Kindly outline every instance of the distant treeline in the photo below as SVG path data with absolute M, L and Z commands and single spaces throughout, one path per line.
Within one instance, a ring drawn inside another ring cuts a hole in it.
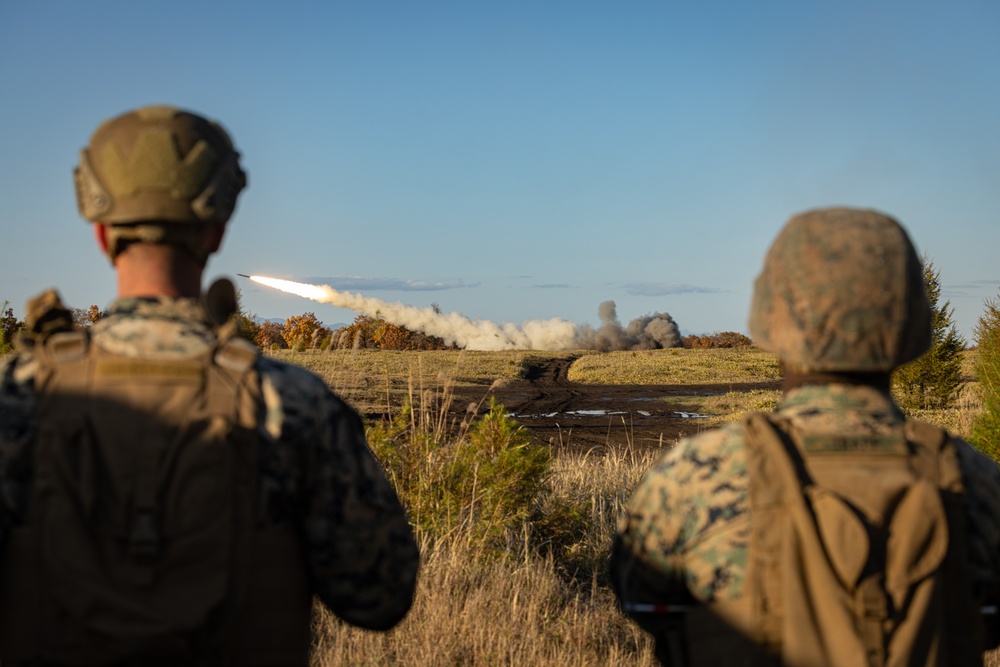
M 699 335 L 693 334 L 682 337 L 682 343 L 684 348 L 734 348 L 753 347 L 753 342 L 748 336 L 735 332 L 727 331 L 703 335 Z
M 329 329 L 311 312 L 287 318 L 284 323 L 269 321 L 257 322 L 253 316 L 239 308 L 234 318 L 242 335 L 263 349 L 375 349 L 398 350 L 438 350 L 454 348 L 439 337 L 431 336 L 386 321 L 382 318 L 358 315 L 351 324 L 337 329 Z M 752 347 L 751 338 L 737 332 L 727 331 L 701 335 L 693 334 L 681 337 L 684 348 L 733 348 Z M 6 352 L 25 323 L 16 317 L 12 308 L 8 307 L 0 313 L 0 352 Z M 92 304 L 88 309 L 72 309 L 74 322 L 80 326 L 91 326 L 108 313 Z

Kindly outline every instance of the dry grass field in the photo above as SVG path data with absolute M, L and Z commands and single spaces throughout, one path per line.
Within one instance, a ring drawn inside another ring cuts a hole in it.
M 657 456 L 658 446 L 671 447 L 678 437 L 737 419 L 750 410 L 772 410 L 780 398 L 780 369 L 774 357 L 758 350 L 676 350 L 641 352 L 589 353 L 435 351 L 431 352 L 341 351 L 270 352 L 276 357 L 311 369 L 369 418 L 369 438 L 377 452 L 397 446 L 456 450 L 459 442 L 470 439 L 488 411 L 490 398 L 520 401 L 519 412 L 528 413 L 536 400 L 561 405 L 559 439 L 548 438 L 544 491 L 529 518 L 498 533 L 484 533 L 473 498 L 460 503 L 446 530 L 417 528 L 423 561 L 416 602 L 408 617 L 389 633 L 373 633 L 349 627 L 316 605 L 313 666 L 398 665 L 592 665 L 654 665 L 651 640 L 618 611 L 606 580 L 605 565 L 616 522 L 633 487 Z M 572 402 L 584 397 L 594 401 L 642 401 L 625 417 L 613 412 L 600 430 L 600 446 L 558 447 L 576 436 L 566 425 Z M 965 352 L 964 382 L 954 407 L 919 412 L 914 415 L 965 436 L 981 404 L 971 373 L 973 352 Z M 671 432 L 660 431 L 655 447 L 641 447 L 635 415 L 648 413 L 655 404 L 666 415 L 698 416 Z M 526 431 L 544 426 L 524 420 L 528 426 L 501 433 L 515 449 L 529 446 Z M 1000 667 L 1000 651 L 986 655 L 987 667 Z M 410 471 L 418 477 L 435 471 Z
M 651 641 L 617 610 L 603 570 L 617 517 L 632 488 L 656 456 L 656 450 L 635 448 L 627 431 L 609 431 L 606 447 L 555 452 L 547 480 L 549 492 L 544 507 L 575 508 L 586 529 L 555 550 L 538 549 L 530 522 L 508 535 L 500 549 L 485 550 L 470 531 L 460 526 L 444 535 L 421 534 L 423 565 L 416 604 L 402 625 L 383 635 L 349 627 L 318 608 L 313 665 L 654 665 Z M 425 433 L 446 426 L 446 406 L 461 388 L 519 386 L 539 358 L 572 361 L 567 374 L 572 386 L 681 385 L 668 399 L 704 416 L 693 428 L 699 430 L 738 418 L 747 411 L 773 409 L 781 394 L 776 388 L 754 388 L 755 384 L 774 386 L 781 373 L 772 356 L 756 350 L 664 350 L 652 352 L 551 354 L 531 352 L 475 353 L 454 351 L 395 353 L 359 351 L 279 353 L 280 357 L 312 369 L 368 415 L 398 415 L 407 401 L 414 409 L 413 428 Z M 916 416 L 965 434 L 978 405 L 976 388 L 968 376 L 956 407 L 924 412 Z M 722 385 L 721 391 L 684 393 L 683 386 Z M 1000 665 L 999 656 L 987 655 L 987 665 Z M 461 433 L 436 436 L 441 444 Z

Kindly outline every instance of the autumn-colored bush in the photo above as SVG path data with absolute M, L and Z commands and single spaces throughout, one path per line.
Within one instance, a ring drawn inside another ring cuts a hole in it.
M 320 348 L 324 340 L 328 339 L 332 332 L 320 322 L 314 313 L 308 312 L 298 316 L 293 316 L 287 319 L 281 334 L 287 346 L 294 349 L 307 349 Z
M 261 349 L 287 349 L 288 345 L 283 337 L 284 325 L 271 321 L 265 321 L 260 323 L 254 341 Z
M 343 349 L 420 350 L 440 350 L 449 348 L 442 339 L 419 332 L 414 332 L 401 325 L 390 323 L 380 318 L 359 314 L 352 323 L 334 332 L 332 339 L 336 348 Z
M 398 325 L 382 321 L 373 334 L 373 339 L 377 349 L 410 350 L 416 349 L 416 345 L 414 339 L 414 333 L 405 327 Z
M 374 334 L 380 321 L 365 315 L 358 315 L 351 324 L 341 328 L 336 333 L 337 347 L 344 349 L 369 349 L 376 348 Z
M 414 349 L 421 350 L 435 350 L 458 349 L 456 345 L 452 344 L 446 344 L 442 338 L 425 334 L 421 332 L 412 332 Z
M 700 348 L 748 348 L 753 346 L 752 340 L 747 336 L 736 332 L 726 331 L 703 335 L 691 334 L 682 338 L 683 347 L 695 349 Z

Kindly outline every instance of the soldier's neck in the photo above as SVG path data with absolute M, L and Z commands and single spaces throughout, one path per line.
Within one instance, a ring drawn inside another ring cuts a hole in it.
M 786 392 L 805 385 L 842 384 L 857 386 L 868 386 L 883 391 L 888 392 L 890 388 L 890 374 L 886 372 L 803 372 L 785 368 L 782 389 Z
M 137 243 L 131 245 L 118 255 L 115 261 L 118 283 L 118 298 L 153 297 L 184 297 L 195 298 L 200 297 L 203 268 L 195 259 L 186 252 L 175 246 Z

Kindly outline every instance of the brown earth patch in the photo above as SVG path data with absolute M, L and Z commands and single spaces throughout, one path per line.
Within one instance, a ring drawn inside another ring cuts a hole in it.
M 535 442 L 550 445 L 562 451 L 603 453 L 612 448 L 626 447 L 635 450 L 657 449 L 672 443 L 680 436 L 693 434 L 705 428 L 704 419 L 696 415 L 694 407 L 683 402 L 685 396 L 780 388 L 780 382 L 769 383 L 678 385 L 591 385 L 570 382 L 566 374 L 576 357 L 538 360 L 527 369 L 523 380 L 506 381 L 489 386 L 465 384 L 454 388 L 453 414 L 460 420 L 470 403 L 486 406 L 491 395 L 496 397 L 515 418 L 529 430 Z

